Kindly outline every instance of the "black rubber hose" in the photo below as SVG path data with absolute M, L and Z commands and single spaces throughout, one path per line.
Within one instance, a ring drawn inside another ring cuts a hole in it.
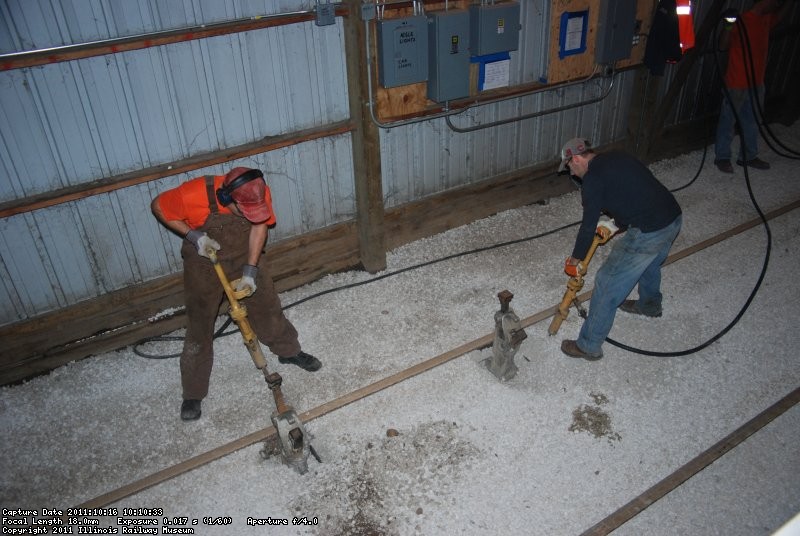
M 641 349 L 629 346 L 607 337 L 606 341 L 615 346 L 634 353 L 651 356 L 664 357 L 683 356 L 695 353 L 707 347 L 718 340 L 732 329 L 740 320 L 751 304 L 761 286 L 767 270 L 771 253 L 772 239 L 772 234 L 767 220 L 756 200 L 752 188 L 748 168 L 746 164 L 747 158 L 745 145 L 742 140 L 742 148 L 743 166 L 748 194 L 752 204 L 763 224 L 767 238 L 766 251 L 760 274 L 754 287 L 742 307 L 730 323 L 715 335 L 703 343 L 690 349 L 680 351 L 662 352 Z M 736 123 L 740 125 L 741 121 L 738 112 L 733 105 L 723 79 L 721 86 L 726 98 L 731 105 Z M 748 59 L 750 72 L 753 73 L 752 58 L 748 56 L 743 48 L 743 60 L 747 65 Z M 721 74 L 719 55 L 715 47 L 715 60 L 717 64 L 717 72 Z M 746 33 L 741 33 L 742 40 L 747 42 L 746 46 L 749 50 L 749 42 Z M 717 34 L 715 29 L 714 42 L 717 42 Z M 737 24 L 741 32 L 743 24 Z

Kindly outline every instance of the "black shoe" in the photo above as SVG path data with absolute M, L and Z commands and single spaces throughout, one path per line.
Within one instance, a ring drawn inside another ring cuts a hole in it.
M 201 400 L 192 399 L 183 400 L 181 407 L 180 415 L 182 420 L 187 421 L 196 420 L 200 418 L 201 414 Z
M 649 310 L 641 308 L 638 304 L 638 300 L 634 300 L 624 300 L 622 304 L 619 307 L 619 309 L 625 312 L 632 314 L 640 315 L 654 318 L 662 316 L 662 311 L 659 307 L 657 310 Z
M 715 162 L 716 167 L 722 172 L 728 174 L 732 174 L 733 170 L 732 166 L 729 160 L 719 160 Z
M 295 356 L 291 357 L 278 357 L 279 362 L 282 364 L 293 364 L 308 371 L 317 371 L 322 367 L 322 363 L 315 357 L 302 351 Z
M 599 354 L 592 354 L 582 351 L 575 340 L 563 340 L 561 346 L 562 352 L 571 357 L 582 358 L 591 361 L 599 360 L 603 355 L 601 351 Z
M 771 167 L 769 163 L 758 158 L 756 158 L 746 162 L 747 167 L 760 170 L 767 170 Z M 741 160 L 737 160 L 736 164 L 743 167 L 744 163 Z

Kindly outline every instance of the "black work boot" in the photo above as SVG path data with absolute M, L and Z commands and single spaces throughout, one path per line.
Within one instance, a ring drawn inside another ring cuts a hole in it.
M 201 400 L 191 399 L 187 399 L 182 402 L 180 414 L 182 420 L 187 421 L 196 420 L 200 418 L 201 414 Z
M 302 351 L 300 351 L 296 356 L 290 357 L 278 357 L 279 362 L 282 364 L 293 364 L 308 371 L 318 371 L 322 366 L 321 362 L 315 357 Z
M 716 167 L 722 172 L 728 174 L 733 174 L 733 168 L 731 164 L 730 160 L 716 160 L 715 163 Z

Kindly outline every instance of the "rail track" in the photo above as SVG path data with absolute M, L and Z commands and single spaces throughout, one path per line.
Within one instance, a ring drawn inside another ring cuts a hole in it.
M 796 404 L 800 401 L 800 386 L 792 391 L 640 495 L 585 531 L 584 536 L 608 534 L 677 487 Z M 228 442 L 216 448 L 168 467 L 80 504 L 76 508 L 100 508 L 104 507 L 259 442 L 267 441 L 276 436 L 275 428 L 270 426 Z M 318 406 L 298 415 L 304 424 L 432 369 L 470 352 L 491 346 L 495 335 L 490 333 Z M 670 255 L 664 265 L 671 264 L 757 226 L 762 223 L 761 218 L 756 218 Z M 521 327 L 528 327 L 548 319 L 557 311 L 557 304 L 521 320 Z M 776 218 L 800 207 L 800 199 L 764 214 L 768 220 Z M 577 295 L 580 302 L 591 298 L 592 289 Z

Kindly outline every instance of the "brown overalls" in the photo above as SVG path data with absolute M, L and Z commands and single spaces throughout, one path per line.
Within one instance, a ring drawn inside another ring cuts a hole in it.
M 181 250 L 184 263 L 184 290 L 188 322 L 180 364 L 183 393 L 183 399 L 203 399 L 207 396 L 213 361 L 213 338 L 215 322 L 225 292 L 210 260 L 198 254 L 195 245 L 185 240 Z M 242 301 L 247 308 L 248 319 L 260 342 L 266 345 L 272 353 L 282 357 L 296 356 L 301 350 L 296 329 L 284 315 L 263 254 L 259 257 L 256 293 Z M 205 223 L 198 230 L 205 232 L 222 246 L 217 257 L 230 281 L 240 277 L 242 266 L 247 263 L 250 222 L 239 216 L 219 213 L 213 186 L 213 177 L 206 177 L 210 214 Z

